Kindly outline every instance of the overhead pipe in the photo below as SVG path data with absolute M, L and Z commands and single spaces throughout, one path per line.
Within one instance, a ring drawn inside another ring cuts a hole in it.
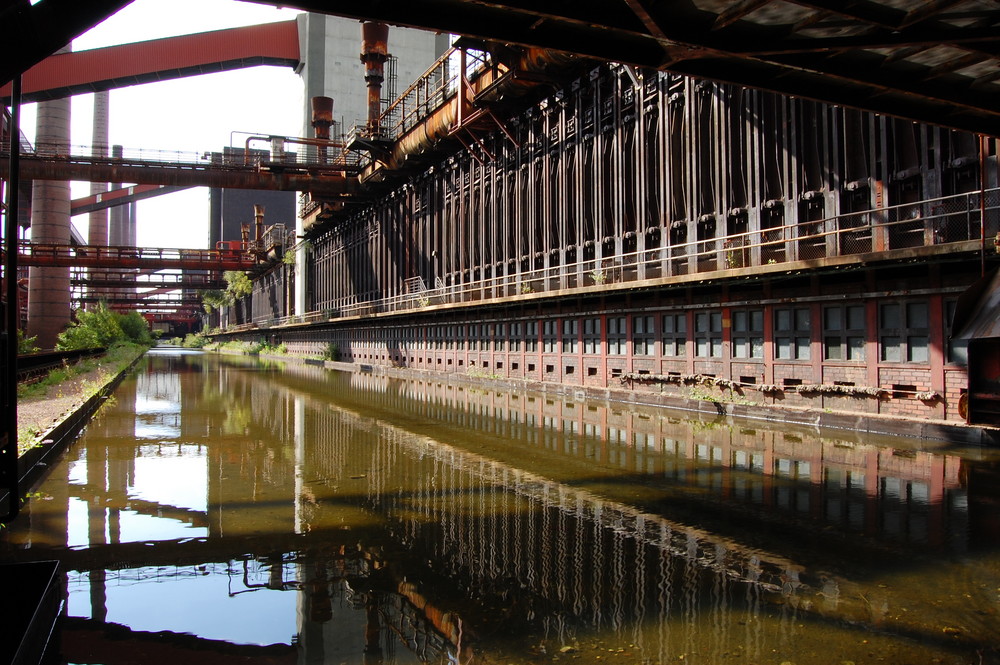
M 365 67 L 365 80 L 367 84 L 368 92 L 367 100 L 368 104 L 367 128 L 370 136 L 377 136 L 380 132 L 381 100 L 381 89 L 384 78 L 384 64 L 388 59 L 387 43 L 388 39 L 388 25 L 378 22 L 362 22 L 362 49 L 360 58 Z

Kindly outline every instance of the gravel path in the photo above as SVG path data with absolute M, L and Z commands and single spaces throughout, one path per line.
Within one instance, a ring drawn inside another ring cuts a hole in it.
M 54 386 L 49 387 L 46 395 L 17 400 L 17 418 L 19 442 L 22 438 L 22 433 L 29 430 L 38 434 L 49 430 L 66 416 L 85 402 L 91 392 L 94 384 L 106 370 L 96 369 L 80 375 Z

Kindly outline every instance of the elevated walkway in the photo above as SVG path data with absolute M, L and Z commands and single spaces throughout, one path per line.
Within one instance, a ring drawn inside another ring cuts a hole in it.
M 19 247 L 18 264 L 25 266 L 99 268 L 117 269 L 132 268 L 148 270 L 176 269 L 217 271 L 232 270 L 249 270 L 259 263 L 252 254 L 231 250 L 185 249 L 108 246 L 83 246 L 20 242 Z
M 197 153 L 153 150 L 125 150 L 121 157 L 94 156 L 93 147 L 49 144 L 36 144 L 34 152 L 22 152 L 20 159 L 20 180 L 49 180 L 124 183 L 186 187 L 196 186 L 283 191 L 308 191 L 331 196 L 347 196 L 360 194 L 361 188 L 356 175 L 359 168 L 355 159 L 347 155 L 327 160 L 311 157 L 306 150 L 301 154 L 286 152 L 283 147 L 274 156 L 251 155 L 249 159 L 216 152 Z M 0 179 L 9 177 L 9 150 L 0 152 Z M 273 137 L 280 146 L 315 141 L 290 137 Z M 340 145 L 330 142 L 330 147 L 339 149 Z

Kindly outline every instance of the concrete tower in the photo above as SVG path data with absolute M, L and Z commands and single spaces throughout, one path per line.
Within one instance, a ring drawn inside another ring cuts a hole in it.
M 28 318 L 28 336 L 37 336 L 37 345 L 44 350 L 54 348 L 58 334 L 64 330 L 70 319 L 70 281 L 68 268 L 30 267 L 29 273 Z M 70 244 L 70 182 L 36 180 L 33 184 L 33 196 L 31 210 L 31 240 L 38 243 Z M 38 103 L 36 126 L 36 146 L 39 151 L 67 151 L 70 141 L 70 98 L 64 98 Z M 70 51 L 66 46 L 60 53 Z
M 95 158 L 102 158 L 108 156 L 109 126 L 109 111 L 110 91 L 94 93 L 94 107 L 92 144 L 92 153 Z M 88 245 L 106 246 L 108 242 L 108 212 L 106 208 L 89 213 L 88 223 Z M 92 196 L 108 191 L 108 183 L 90 183 L 90 192 Z
M 362 23 L 356 20 L 311 13 L 297 17 L 303 65 L 299 71 L 304 82 L 303 137 L 313 137 L 311 100 L 315 97 L 330 97 L 334 99 L 332 138 L 348 133 L 354 125 L 366 125 L 369 105 L 364 66 L 360 57 L 362 46 Z M 389 74 L 394 70 L 397 94 L 423 74 L 449 46 L 449 36 L 413 29 L 390 27 L 388 35 L 388 53 L 395 60 L 387 68 Z M 297 254 L 294 309 L 295 313 L 304 313 L 306 309 L 306 262 L 304 252 Z M 393 80 L 385 80 L 382 89 L 383 98 L 393 93 Z M 297 237 L 303 234 L 301 220 L 297 219 L 296 227 Z
M 96 158 L 102 158 L 108 156 L 110 90 L 94 93 L 93 123 L 92 138 L 92 155 Z M 106 208 L 88 213 L 88 245 L 97 246 L 108 246 L 108 212 Z M 108 191 L 108 183 L 90 183 L 90 190 L 91 197 Z M 91 287 L 88 295 L 100 297 L 104 293 L 103 289 Z M 103 272 L 99 270 L 89 270 L 90 278 L 98 278 Z M 92 307 L 97 305 L 87 305 Z

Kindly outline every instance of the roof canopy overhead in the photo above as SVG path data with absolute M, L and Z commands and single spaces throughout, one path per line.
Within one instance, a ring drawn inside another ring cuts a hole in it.
M 625 0 L 413 0 L 403 3 L 331 3 L 326 0 L 255 0 L 259 2 L 454 33 L 489 40 L 555 49 L 592 57 L 734 83 L 1000 137 L 1000 5 L 993 0 Z
M 407 2 L 332 3 L 327 0 L 255 0 L 267 4 L 454 33 L 487 40 L 560 50 L 597 58 L 739 84 L 1000 137 L 1000 4 L 992 0 L 651 0 L 411 0 Z M 0 42 L 5 50 L 0 62 L 1 85 L 127 4 L 128 0 L 45 0 L 31 7 L 27 0 L 0 0 Z

